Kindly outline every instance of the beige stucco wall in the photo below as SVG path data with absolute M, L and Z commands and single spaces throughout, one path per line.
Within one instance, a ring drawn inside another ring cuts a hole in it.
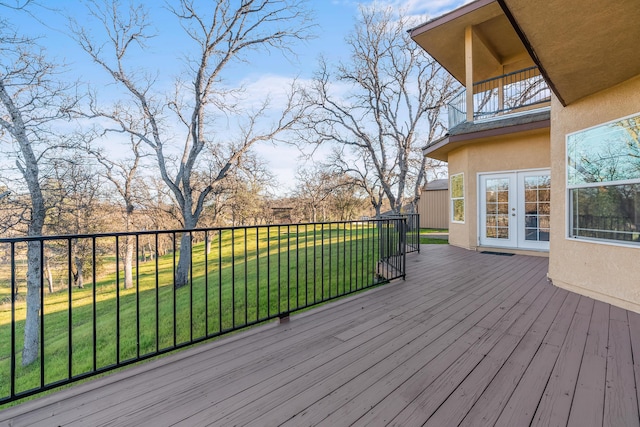
M 448 158 L 448 164 L 449 176 L 462 172 L 464 173 L 465 196 L 465 224 L 450 223 L 449 236 L 449 244 L 469 249 L 476 249 L 478 245 L 478 173 L 503 172 L 531 169 L 545 169 L 550 167 L 550 157 L 549 128 L 538 130 L 479 140 L 450 152 Z
M 567 220 L 566 163 L 565 138 L 566 134 L 640 112 L 640 75 L 632 79 L 605 91 L 599 92 L 563 108 L 556 98 L 552 100 L 551 133 L 552 175 L 552 199 L 549 276 L 555 285 L 638 312 L 640 312 L 640 248 L 567 239 Z

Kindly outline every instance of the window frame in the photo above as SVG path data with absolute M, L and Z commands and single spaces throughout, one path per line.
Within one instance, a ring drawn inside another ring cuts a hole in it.
M 598 181 L 583 183 L 570 184 L 570 139 L 575 136 L 631 118 L 640 119 L 640 111 L 633 114 L 621 117 L 586 128 L 566 134 L 565 139 L 565 191 L 566 201 L 565 205 L 566 209 L 565 213 L 566 217 L 566 233 L 565 238 L 574 241 L 581 241 L 608 245 L 621 246 L 636 248 L 640 248 L 640 242 L 593 237 L 574 235 L 574 190 L 604 187 L 614 187 L 626 185 L 640 185 L 640 171 L 636 177 L 616 180 Z M 598 231 L 615 233 L 617 230 L 603 230 Z
M 449 177 L 450 195 L 450 222 L 458 224 L 464 224 L 466 217 L 465 189 L 464 172 L 460 172 Z M 461 196 L 455 197 L 453 193 L 454 190 L 453 179 L 457 177 L 460 177 L 462 181 L 461 184 Z M 455 219 L 455 209 L 454 209 L 456 201 L 462 201 L 462 220 Z

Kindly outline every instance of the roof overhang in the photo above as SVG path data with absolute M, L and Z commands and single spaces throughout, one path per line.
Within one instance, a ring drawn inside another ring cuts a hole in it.
M 465 85 L 465 28 L 473 27 L 473 56 L 474 60 L 473 73 L 473 82 L 478 81 L 534 65 L 523 43 L 509 20 L 496 0 L 478 0 L 425 23 L 409 31 L 413 40 L 425 50 L 461 83 Z
M 530 0 L 497 0 L 526 47 L 560 101 L 565 105 L 615 85 L 640 74 L 640 6 L 637 0 L 545 0 L 544 5 Z

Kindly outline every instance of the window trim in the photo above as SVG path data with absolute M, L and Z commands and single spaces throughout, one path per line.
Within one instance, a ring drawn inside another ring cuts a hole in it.
M 565 170 L 565 216 L 566 222 L 565 239 L 575 241 L 631 248 L 640 248 L 640 245 L 636 243 L 629 243 L 628 241 L 599 238 L 594 237 L 576 236 L 572 235 L 573 229 L 573 212 L 574 206 L 572 194 L 572 190 L 591 188 L 606 186 L 613 186 L 635 184 L 640 184 L 640 175 L 636 178 L 613 181 L 606 181 L 589 183 L 569 184 L 569 137 L 630 118 L 640 117 L 640 111 L 632 114 L 620 117 L 569 133 L 565 134 L 565 156 L 564 160 Z
M 465 187 L 464 172 L 460 172 L 449 177 L 450 195 L 450 222 L 458 224 L 464 224 L 466 219 L 466 212 L 465 191 Z M 462 178 L 462 197 L 453 197 L 453 178 L 459 176 Z M 463 209 L 463 215 L 462 221 L 454 219 L 455 211 L 454 206 L 454 202 L 462 199 Z

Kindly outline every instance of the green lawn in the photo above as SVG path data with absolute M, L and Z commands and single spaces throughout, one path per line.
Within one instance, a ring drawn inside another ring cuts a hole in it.
M 443 229 L 425 228 L 421 228 L 420 231 L 421 234 L 438 233 L 447 233 L 448 231 L 448 229 Z
M 421 244 L 448 244 L 448 238 L 443 238 L 431 237 L 427 236 L 430 234 L 443 233 L 448 233 L 448 229 L 421 228 L 420 231 L 421 236 L 420 241 Z
M 446 238 L 437 238 L 421 237 L 420 240 L 420 244 L 448 244 L 448 239 Z
M 116 274 L 113 254 L 103 256 L 112 260 L 101 263 L 102 274 L 93 285 L 89 272 L 84 289 L 64 289 L 44 296 L 44 369 L 41 373 L 40 360 L 26 367 L 20 365 L 25 312 L 25 302 L 16 302 L 14 314 L 15 320 L 16 393 L 39 387 L 41 374 L 46 385 L 147 354 L 152 354 L 203 337 L 219 334 L 227 330 L 262 321 L 270 317 L 375 284 L 379 280 L 375 274 L 379 230 L 366 224 L 327 225 L 226 230 L 212 240 L 210 253 L 205 256 L 205 243 L 193 245 L 192 279 L 189 285 L 176 289 L 172 285 L 173 270 L 180 252 L 168 254 L 153 261 L 141 262 L 133 274 L 139 278 L 137 288 L 123 290 L 123 273 Z M 10 394 L 11 304 L 0 305 L 0 400 Z M 9 294 L 6 283 L 1 292 Z M 6 275 L 6 266 L 0 272 Z

